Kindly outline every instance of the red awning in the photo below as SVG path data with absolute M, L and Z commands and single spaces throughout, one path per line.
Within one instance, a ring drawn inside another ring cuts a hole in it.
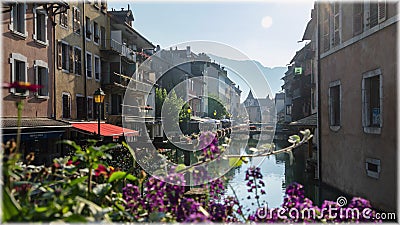
M 101 136 L 138 136 L 140 132 L 133 130 L 113 125 L 104 123 L 100 123 L 100 132 Z M 96 123 L 72 123 L 72 127 L 81 130 L 91 133 L 96 133 L 97 135 L 98 129 L 98 124 Z

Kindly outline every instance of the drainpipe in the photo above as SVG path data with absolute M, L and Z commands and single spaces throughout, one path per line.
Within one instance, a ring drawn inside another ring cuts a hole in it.
M 321 60 L 320 55 L 321 57 L 320 48 L 321 48 L 320 43 L 320 3 L 316 2 L 317 8 L 317 24 L 317 55 L 317 105 L 318 103 L 317 110 L 317 117 L 318 117 L 317 121 L 318 125 L 317 124 L 318 140 L 318 178 L 321 182 L 322 181 L 322 177 L 321 168 L 322 170 L 321 161 L 321 155 L 322 157 L 321 148 L 321 118 L 321 67 Z
M 87 106 L 87 83 L 86 64 L 86 25 L 85 8 L 85 4 L 83 1 L 82 6 L 83 4 L 82 11 L 82 16 L 83 22 L 82 24 L 83 26 L 81 30 L 82 30 L 82 37 L 83 45 L 82 45 L 84 56 L 82 61 L 83 63 L 83 67 L 80 69 L 84 68 L 83 74 L 84 80 L 84 96 L 85 98 L 84 103 L 85 101 L 84 108 L 84 120 L 88 120 L 89 119 L 88 115 Z
M 56 121 L 57 119 L 57 111 L 56 105 L 57 107 L 56 100 L 57 99 L 56 92 L 56 74 L 57 60 L 57 56 L 58 52 L 56 52 L 57 50 L 57 42 L 55 34 L 56 24 L 57 24 L 55 21 L 55 15 L 52 15 L 51 19 L 52 25 L 52 35 L 54 51 L 53 66 L 53 106 L 53 116 Z

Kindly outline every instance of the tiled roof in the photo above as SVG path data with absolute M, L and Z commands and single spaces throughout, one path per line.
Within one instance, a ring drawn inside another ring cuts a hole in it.
M 47 118 L 22 118 L 21 121 L 21 128 L 25 128 L 44 127 L 71 127 L 68 123 Z M 4 128 L 16 128 L 17 126 L 17 118 L 2 118 L 0 119 L 1 127 Z

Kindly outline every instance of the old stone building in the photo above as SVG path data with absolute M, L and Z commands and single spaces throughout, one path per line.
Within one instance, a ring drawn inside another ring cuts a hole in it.
M 86 121 L 95 120 L 97 116 L 93 99 L 93 94 L 97 89 L 101 87 L 101 67 L 102 59 L 100 55 L 100 49 L 105 46 L 107 42 L 106 37 L 108 29 L 107 26 L 108 22 L 107 7 L 105 3 L 100 5 L 96 3 L 88 4 L 84 4 L 84 2 L 71 3 L 68 11 L 59 15 L 57 19 L 56 33 L 57 47 L 56 51 L 57 57 L 55 64 L 56 68 L 55 72 L 56 80 L 54 89 L 56 98 L 56 118 L 71 121 Z
M 375 207 L 393 212 L 396 208 L 397 190 L 397 161 L 396 140 L 398 136 L 396 125 L 396 107 L 398 103 L 397 94 L 397 74 L 398 60 L 396 52 L 397 48 L 397 41 L 398 3 L 382 1 L 374 2 L 365 1 L 350 3 L 337 1 L 332 3 L 324 2 L 315 5 L 318 15 L 318 24 L 320 33 L 318 46 L 320 46 L 318 57 L 320 65 L 319 75 L 320 95 L 320 136 L 321 140 L 320 163 L 321 177 L 322 181 L 352 195 L 368 198 Z
M 17 120 L 18 113 L 16 103 L 20 102 L 23 108 L 21 112 L 22 119 L 20 124 L 21 132 L 21 144 L 20 149 L 21 153 L 27 154 L 31 152 L 35 153 L 35 163 L 51 163 L 51 158 L 62 155 L 62 149 L 60 145 L 54 144 L 65 136 L 65 130 L 69 125 L 60 121 L 55 120 L 53 104 L 55 97 L 52 92 L 54 79 L 53 66 L 53 41 L 52 37 L 53 29 L 51 17 L 54 13 L 53 9 L 57 7 L 62 11 L 69 5 L 66 4 L 48 3 L 16 3 L 4 3 L 2 6 L 2 47 L 2 79 L 4 83 L 13 83 L 24 82 L 27 84 L 36 84 L 42 87 L 35 92 L 25 90 L 21 88 L 2 89 L 2 115 L 1 122 L 3 142 L 13 139 L 16 140 L 18 123 Z

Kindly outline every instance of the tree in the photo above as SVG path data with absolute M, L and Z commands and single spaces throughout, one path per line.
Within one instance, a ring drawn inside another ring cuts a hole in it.
M 161 112 L 162 106 L 167 96 L 167 92 L 166 89 L 160 88 L 156 88 L 155 93 L 155 116 L 157 117 L 161 117 Z
M 208 116 L 215 119 L 222 119 L 228 116 L 229 114 L 224 106 L 222 102 L 217 96 L 213 96 L 211 94 L 208 98 Z
M 174 127 L 181 123 L 187 123 L 190 119 L 190 114 L 188 111 L 189 105 L 181 98 L 177 96 L 174 90 L 172 90 L 170 94 L 165 98 L 163 105 L 164 108 L 163 113 L 163 117 L 164 123 L 168 124 L 168 126 L 173 126 L 171 127 L 174 131 L 175 130 L 179 129 L 179 127 Z M 164 88 L 165 93 L 166 96 L 166 92 Z

